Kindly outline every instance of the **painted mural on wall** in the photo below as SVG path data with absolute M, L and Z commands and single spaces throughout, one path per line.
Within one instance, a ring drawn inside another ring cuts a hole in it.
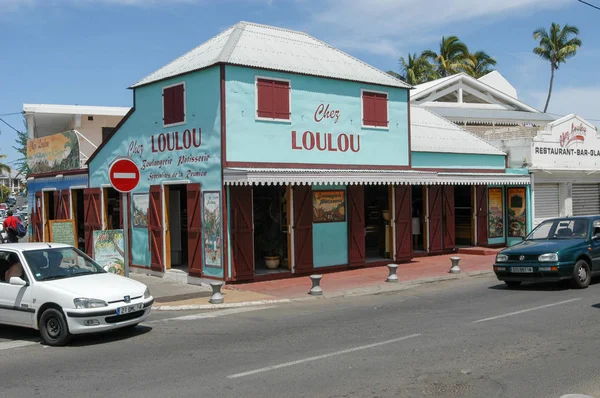
M 219 268 L 223 266 L 221 261 L 222 255 L 221 213 L 221 207 L 220 192 L 204 192 L 203 197 L 203 219 L 204 241 L 204 257 L 206 266 Z
M 585 170 L 594 170 L 600 168 L 600 140 L 596 127 L 577 115 L 569 115 L 549 124 L 546 130 L 540 132 L 533 140 L 531 159 L 534 168 Z
M 27 163 L 32 173 L 58 172 L 59 171 L 71 170 L 80 168 L 80 153 L 78 136 L 74 129 L 57 134 L 29 140 L 27 142 Z
M 503 206 L 503 192 L 502 188 L 488 188 L 488 238 L 494 238 L 503 237 L 503 215 L 504 211 Z
M 118 229 L 116 230 L 100 230 L 94 231 L 93 238 L 94 242 L 94 260 L 109 272 L 121 275 L 124 275 L 124 254 L 123 229 Z
M 508 237 L 525 237 L 527 229 L 526 204 L 526 188 L 508 188 L 507 192 L 508 208 Z
M 332 190 L 330 191 L 313 191 L 313 223 L 342 222 L 346 221 L 345 200 L 345 190 Z
M 149 198 L 149 194 L 135 194 L 132 196 L 133 208 L 133 226 L 139 228 L 144 228 L 148 226 L 148 220 Z

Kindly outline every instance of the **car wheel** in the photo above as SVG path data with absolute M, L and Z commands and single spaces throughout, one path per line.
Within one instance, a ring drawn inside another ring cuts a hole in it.
M 584 260 L 579 260 L 575 265 L 571 283 L 572 287 L 581 289 L 586 288 L 589 286 L 591 279 L 590 265 Z
M 49 308 L 42 313 L 39 327 L 42 340 L 46 345 L 53 346 L 65 346 L 71 338 L 65 318 L 61 311 L 53 308 Z
M 516 288 L 520 286 L 521 285 L 521 281 L 505 281 L 506 285 L 510 288 Z

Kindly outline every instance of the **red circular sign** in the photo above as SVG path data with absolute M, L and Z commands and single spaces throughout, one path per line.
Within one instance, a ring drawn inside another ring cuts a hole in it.
M 116 160 L 112 163 L 109 169 L 109 177 L 112 187 L 120 192 L 126 193 L 132 191 L 138 185 L 140 178 L 140 172 L 138 167 L 131 159 L 126 158 Z

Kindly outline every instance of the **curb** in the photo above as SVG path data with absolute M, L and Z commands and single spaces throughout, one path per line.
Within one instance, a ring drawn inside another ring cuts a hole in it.
M 169 305 L 164 305 L 152 307 L 153 311 L 174 311 L 197 310 L 207 310 L 259 306 L 271 304 L 282 304 L 295 302 L 314 301 L 312 300 L 339 298 L 348 297 L 357 297 L 369 295 L 376 295 L 405 290 L 426 284 L 460 279 L 461 278 L 492 274 L 493 270 L 483 270 L 451 275 L 419 279 L 393 284 L 379 285 L 375 287 L 359 288 L 352 290 L 341 291 L 321 296 L 312 296 L 289 299 L 262 300 L 232 303 L 214 304 Z

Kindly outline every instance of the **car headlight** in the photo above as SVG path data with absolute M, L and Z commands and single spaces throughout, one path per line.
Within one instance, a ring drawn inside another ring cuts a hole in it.
M 146 299 L 150 298 L 151 296 L 149 288 L 147 287 L 144 293 L 143 298 Z
M 504 262 L 508 261 L 508 256 L 504 254 L 498 254 L 496 258 L 496 262 Z
M 548 254 L 543 254 L 538 257 L 538 261 L 543 262 L 557 262 L 559 261 L 557 253 L 546 253 Z
M 77 298 L 73 300 L 76 309 L 80 309 L 97 308 L 104 307 L 108 306 L 106 302 L 102 300 L 85 298 Z

